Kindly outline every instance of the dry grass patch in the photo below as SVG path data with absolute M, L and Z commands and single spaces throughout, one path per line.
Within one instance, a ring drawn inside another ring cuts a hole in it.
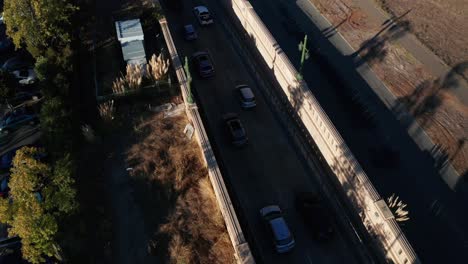
M 420 40 L 440 57 L 449 65 L 454 66 L 459 62 L 468 60 L 468 49 L 465 47 L 468 42 L 468 7 L 468 2 L 465 0 L 415 0 L 411 1 L 403 0 L 377 0 L 386 11 L 393 15 L 401 14 L 409 10 L 412 10 L 406 17 L 414 26 L 414 33 Z
M 166 223 L 160 226 L 159 233 L 169 238 L 168 253 L 171 263 L 220 263 L 227 264 L 235 262 L 234 251 L 230 242 L 222 215 L 217 204 L 216 198 L 209 179 L 207 170 L 201 158 L 199 146 L 192 140 L 188 140 L 183 133 L 184 128 L 188 121 L 185 116 L 164 118 L 159 114 L 142 122 L 135 128 L 140 138 L 140 143 L 133 146 L 128 153 L 128 160 L 133 166 L 133 174 L 140 175 L 148 175 L 151 180 L 157 181 L 170 189 L 174 190 L 175 203 Z

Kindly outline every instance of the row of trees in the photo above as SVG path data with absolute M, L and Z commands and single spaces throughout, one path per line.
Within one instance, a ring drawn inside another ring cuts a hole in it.
M 59 235 L 65 228 L 60 224 L 78 209 L 78 205 L 75 198 L 76 194 L 74 187 L 74 164 L 72 156 L 73 138 L 73 119 L 70 96 L 73 65 L 72 61 L 73 53 L 71 48 L 72 38 L 72 19 L 75 12 L 78 8 L 70 1 L 56 0 L 4 0 L 4 18 L 8 34 L 13 40 L 16 47 L 25 47 L 33 56 L 36 60 L 35 70 L 40 81 L 39 85 L 46 100 L 41 107 L 40 120 L 45 149 L 25 147 L 17 151 L 14 159 L 9 182 L 10 194 L 9 199 L 0 199 L 0 221 L 10 225 L 9 236 L 20 236 L 22 243 L 22 256 L 31 263 L 42 263 L 49 257 L 60 259 L 62 255 L 60 246 Z M 46 159 L 40 159 L 45 153 L 49 153 Z

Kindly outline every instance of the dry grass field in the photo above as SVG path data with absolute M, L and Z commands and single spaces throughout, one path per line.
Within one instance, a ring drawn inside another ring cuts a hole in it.
M 166 188 L 174 201 L 166 222 L 159 226 L 158 236 L 168 237 L 168 256 L 171 263 L 211 263 L 228 264 L 235 263 L 234 252 L 225 225 L 224 220 L 218 206 L 215 195 L 208 177 L 208 172 L 201 158 L 201 153 L 199 147 L 194 139 L 188 140 L 183 132 L 185 126 L 188 122 L 187 118 L 183 116 L 164 118 L 160 115 L 156 115 L 141 122 L 135 129 L 141 137 L 138 143 L 132 146 L 128 153 L 128 160 L 133 166 L 133 175 L 145 175 L 148 181 L 154 181 Z
M 441 146 L 447 154 L 449 160 L 461 175 L 468 170 L 468 147 L 466 143 L 468 136 L 468 107 L 456 97 L 448 91 L 454 82 L 463 81 L 458 74 L 450 74 L 449 78 L 438 79 L 431 75 L 428 69 L 402 47 L 391 41 L 406 31 L 415 32 L 427 44 L 451 64 L 457 64 L 468 59 L 468 32 L 466 11 L 468 4 L 466 0 L 456 0 L 440 1 L 436 0 L 418 1 L 392 0 L 375 0 L 386 4 L 387 8 L 400 14 L 412 9 L 405 18 L 405 22 L 396 29 L 382 31 L 382 24 L 372 19 L 355 4 L 355 0 L 311 0 L 324 16 L 334 25 L 341 24 L 338 30 L 368 64 L 398 99 L 416 118 L 418 122 L 435 143 Z M 458 72 L 468 76 L 467 70 L 457 69 Z M 367 45 L 372 38 L 373 44 Z M 444 20 L 439 25 L 438 20 Z
M 428 47 L 450 66 L 454 66 L 463 61 L 468 61 L 468 0 L 415 0 L 411 1 L 405 0 L 377 0 L 381 5 L 384 10 L 393 15 L 401 14 L 411 9 L 406 18 L 413 26 L 413 33 Z

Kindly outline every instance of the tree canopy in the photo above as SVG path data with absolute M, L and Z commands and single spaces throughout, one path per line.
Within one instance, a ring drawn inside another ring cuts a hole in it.
M 47 47 L 54 46 L 61 46 L 66 45 L 71 42 L 71 37 L 69 33 L 69 29 L 71 24 L 71 17 L 77 8 L 70 1 L 60 0 L 4 0 L 4 19 L 7 26 L 7 33 L 13 40 L 16 47 L 19 47 L 25 44 L 27 48 L 34 57 L 39 56 Z
M 71 176 L 72 168 L 70 158 L 66 156 L 55 163 L 53 167 L 38 159 L 45 154 L 40 149 L 33 147 L 23 147 L 16 152 L 13 162 L 9 184 L 10 190 L 10 198 L 0 198 L 0 221 L 10 225 L 9 236 L 20 236 L 22 244 L 22 253 L 24 258 L 33 263 L 39 263 L 44 261 L 46 256 L 60 258 L 59 247 L 56 240 L 58 230 L 58 220 L 68 215 L 78 208 L 75 199 L 76 192 L 73 187 L 74 181 Z

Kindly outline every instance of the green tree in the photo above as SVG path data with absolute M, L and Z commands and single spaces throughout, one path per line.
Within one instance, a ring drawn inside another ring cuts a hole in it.
M 16 47 L 20 47 L 24 44 L 34 57 L 38 57 L 50 46 L 57 47 L 61 47 L 70 43 L 71 37 L 69 33 L 71 26 L 71 17 L 77 9 L 70 1 L 58 0 L 5 0 L 4 5 L 4 19 L 7 26 L 7 33 L 11 36 Z
M 64 102 L 61 97 L 53 97 L 45 101 L 41 108 L 40 117 L 41 127 L 46 144 L 49 150 L 54 153 L 61 153 L 70 150 L 71 146 L 72 127 L 71 122 L 71 115 Z
M 77 206 L 75 199 L 76 192 L 73 188 L 72 165 L 68 155 L 55 163 L 53 169 L 47 164 L 37 159 L 37 157 L 43 155 L 42 150 L 32 147 L 24 147 L 17 151 L 13 163 L 9 185 L 10 189 L 10 198 L 0 198 L 0 221 L 10 225 L 9 236 L 20 236 L 22 244 L 22 253 L 24 258 L 33 263 L 45 262 L 45 256 L 60 258 L 60 248 L 56 240 L 59 227 L 59 220 L 76 210 Z

